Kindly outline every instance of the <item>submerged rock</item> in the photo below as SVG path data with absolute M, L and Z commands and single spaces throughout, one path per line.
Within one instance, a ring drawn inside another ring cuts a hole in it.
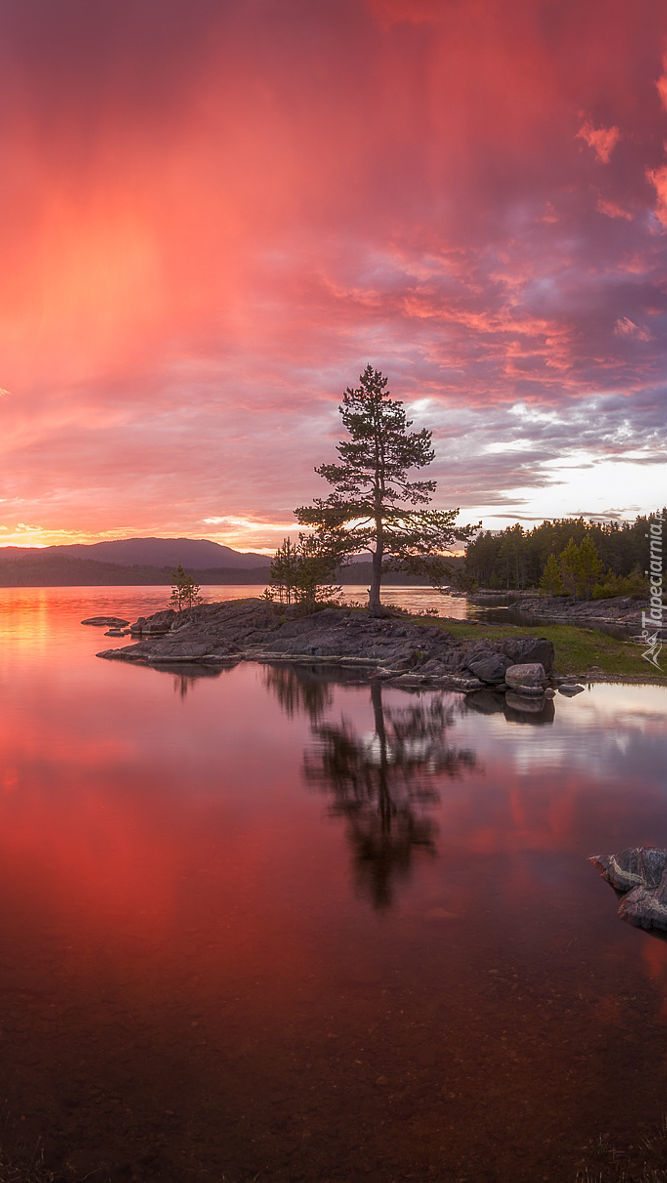
M 572 684 L 568 683 L 560 685 L 558 689 L 561 694 L 567 697 L 572 697 L 584 691 L 584 687 L 578 684 Z
M 592 856 L 589 860 L 616 891 L 624 893 L 618 911 L 619 916 L 634 925 L 648 930 L 655 929 L 667 932 L 667 850 L 655 848 L 626 848 L 619 854 Z
M 123 628 L 129 624 L 129 621 L 119 617 L 111 616 L 95 616 L 97 617 L 88 618 L 81 621 L 81 625 L 103 626 L 110 627 Z

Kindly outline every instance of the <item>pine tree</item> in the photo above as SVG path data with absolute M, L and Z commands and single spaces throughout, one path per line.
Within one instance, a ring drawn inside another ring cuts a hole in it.
M 184 569 L 182 564 L 178 564 L 176 570 L 172 572 L 172 579 L 173 583 L 170 601 L 172 607 L 177 611 L 191 608 L 204 602 L 200 592 L 200 586 Z
M 332 555 L 323 552 L 316 537 L 300 533 L 298 544 L 293 544 L 289 538 L 285 538 L 281 547 L 276 551 L 270 567 L 270 586 L 276 589 L 279 603 L 299 603 L 308 611 L 320 604 L 329 602 L 339 594 L 341 589 L 332 584 L 336 563 Z
M 575 593 L 577 597 L 587 599 L 591 598 L 593 589 L 603 572 L 603 565 L 592 537 L 588 535 L 583 538 L 578 548 L 575 565 Z
M 549 594 L 555 596 L 563 594 L 564 589 L 558 560 L 555 554 L 551 553 L 548 557 L 540 582 L 540 588 Z
M 387 394 L 388 379 L 368 364 L 356 389 L 346 388 L 339 410 L 349 437 L 336 445 L 341 463 L 323 464 L 314 470 L 334 487 L 327 499 L 315 499 L 313 505 L 294 510 L 299 523 L 313 527 L 320 553 L 334 557 L 337 562 L 368 549 L 372 557 L 372 576 L 368 602 L 372 615 L 382 614 L 380 595 L 384 564 L 424 574 L 438 585 L 448 573 L 442 557 L 455 540 L 470 537 L 473 527 L 453 528 L 458 510 L 430 510 L 413 508 L 428 504 L 436 488 L 435 480 L 408 480 L 409 470 L 428 466 L 434 458 L 429 430 L 413 431 L 402 404 Z
M 297 569 L 297 555 L 295 546 L 287 536 L 281 546 L 275 553 L 270 566 L 270 585 L 276 589 L 279 602 L 288 604 L 292 602 L 294 590 L 298 578 Z

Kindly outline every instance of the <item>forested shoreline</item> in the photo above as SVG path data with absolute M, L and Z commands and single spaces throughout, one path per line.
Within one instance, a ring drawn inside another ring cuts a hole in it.
M 650 515 L 639 515 L 631 522 L 588 521 L 582 517 L 548 520 L 526 531 L 518 522 L 501 532 L 482 531 L 466 548 L 465 579 L 468 590 L 483 588 L 502 590 L 518 590 L 539 589 L 551 595 L 573 595 L 579 598 L 604 598 L 622 595 L 646 596 L 648 590 L 649 540 L 651 523 L 667 519 L 667 508 Z

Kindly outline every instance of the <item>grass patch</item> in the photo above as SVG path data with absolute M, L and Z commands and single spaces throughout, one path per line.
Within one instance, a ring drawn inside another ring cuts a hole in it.
M 626 678 L 636 681 L 667 683 L 667 673 L 662 675 L 642 657 L 642 645 L 636 641 L 614 637 L 600 631 L 571 625 L 543 623 L 539 625 L 501 625 L 412 617 L 413 622 L 429 627 L 438 627 L 461 639 L 489 640 L 500 641 L 518 636 L 545 637 L 553 642 L 555 653 L 555 668 L 560 675 L 591 673 L 598 677 L 602 674 L 619 679 Z

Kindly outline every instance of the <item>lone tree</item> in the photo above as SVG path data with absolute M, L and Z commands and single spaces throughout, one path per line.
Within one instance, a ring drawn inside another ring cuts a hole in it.
M 368 364 L 356 389 L 346 388 L 339 411 L 350 438 L 337 443 L 340 462 L 316 467 L 315 471 L 334 487 L 327 499 L 315 499 L 312 506 L 296 508 L 295 514 L 300 524 L 315 527 L 315 537 L 323 554 L 334 556 L 337 562 L 368 549 L 372 557 L 372 577 L 368 603 L 372 615 L 382 615 L 380 594 L 383 571 L 390 567 L 423 574 L 437 587 L 448 573 L 442 557 L 456 538 L 467 539 L 477 527 L 453 527 L 459 510 L 430 510 L 412 508 L 428 504 L 436 487 L 435 480 L 408 480 L 408 471 L 429 465 L 434 458 L 429 430 L 409 431 L 413 421 L 407 419 L 402 402 L 391 399 L 386 389 L 389 380 Z

